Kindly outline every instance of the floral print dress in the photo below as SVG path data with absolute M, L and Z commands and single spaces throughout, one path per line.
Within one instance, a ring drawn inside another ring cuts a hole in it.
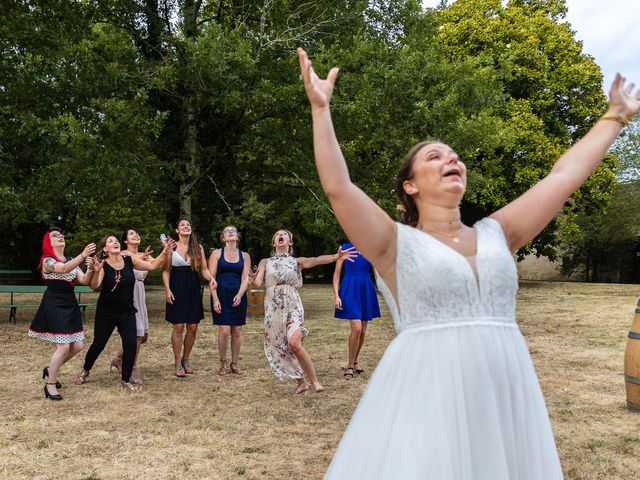
M 265 271 L 265 311 L 264 326 L 265 330 L 264 339 L 264 349 L 274 375 L 280 379 L 299 379 L 304 377 L 302 369 L 289 347 L 289 340 L 295 331 L 300 330 L 304 339 L 309 334 L 304 325 L 304 310 L 297 288 L 302 287 L 302 277 L 295 258 L 285 253 L 280 253 L 268 258 Z

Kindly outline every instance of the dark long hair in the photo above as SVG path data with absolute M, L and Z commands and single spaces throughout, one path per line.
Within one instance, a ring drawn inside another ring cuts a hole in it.
M 192 229 L 189 236 L 187 254 L 189 258 L 190 266 L 193 271 L 199 271 L 201 264 L 201 258 L 200 249 L 201 247 L 193 230 L 193 227 L 190 220 L 184 218 L 179 220 L 178 227 L 182 221 L 188 221 Z
M 398 208 L 400 212 L 400 222 L 411 226 L 416 227 L 419 219 L 419 213 L 414 198 L 404 191 L 403 183 L 408 180 L 412 180 L 414 176 L 413 165 L 418 152 L 424 147 L 428 145 L 441 142 L 434 140 L 427 140 L 415 144 L 408 152 L 405 157 L 403 162 L 400 167 L 396 178 L 395 189 L 400 201 Z
M 127 243 L 128 234 L 131 230 L 132 231 L 136 232 L 139 236 L 139 233 L 137 229 L 128 227 L 130 228 L 125 229 L 120 239 L 121 248 L 121 252 L 123 250 L 127 250 L 128 248 L 128 241 Z

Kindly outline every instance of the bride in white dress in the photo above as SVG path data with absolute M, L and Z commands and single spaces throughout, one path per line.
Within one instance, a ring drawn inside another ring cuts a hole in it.
M 299 50 L 301 73 L 312 110 L 315 158 L 320 179 L 337 217 L 347 236 L 377 270 L 379 285 L 389 305 L 398 334 L 379 363 L 339 445 L 324 479 L 426 479 L 549 480 L 563 478 L 548 415 L 525 341 L 515 321 L 516 269 L 511 254 L 534 238 L 559 211 L 566 200 L 596 168 L 623 127 L 639 109 L 638 92 L 618 75 L 611 86 L 609 110 L 592 129 L 557 161 L 549 175 L 516 200 L 469 228 L 461 222 L 459 207 L 466 185 L 466 167 L 450 147 L 440 142 L 422 142 L 411 149 L 401 167 L 396 184 L 405 211 L 403 224 L 398 224 L 351 181 L 333 129 L 329 105 L 338 71 L 334 67 L 324 81 L 315 74 L 305 51 Z

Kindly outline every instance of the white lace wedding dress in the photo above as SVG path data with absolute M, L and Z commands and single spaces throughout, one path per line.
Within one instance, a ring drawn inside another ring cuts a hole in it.
M 327 471 L 325 479 L 353 479 L 536 480 L 562 479 L 562 473 L 547 412 L 526 344 L 515 320 L 515 302 L 518 285 L 516 268 L 500 225 L 493 219 L 487 218 L 475 224 L 477 235 L 476 275 L 465 257 L 429 235 L 398 223 L 397 266 L 398 305 L 380 278 L 378 284 L 390 308 L 398 335 L 390 344 L 374 372 Z

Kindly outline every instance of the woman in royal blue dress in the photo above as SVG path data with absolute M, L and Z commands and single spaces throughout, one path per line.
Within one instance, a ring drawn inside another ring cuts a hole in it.
M 371 277 L 372 271 L 372 265 L 366 258 L 358 253 L 354 260 L 346 264 L 341 260 L 337 260 L 333 278 L 333 285 L 335 309 L 335 318 L 349 320 L 351 329 L 348 341 L 348 365 L 344 373 L 344 378 L 353 378 L 354 374 L 359 374 L 365 371 L 358 365 L 358 357 L 365 339 L 368 322 L 375 318 L 380 318 L 380 310 L 376 290 Z M 354 247 L 351 242 L 341 245 L 342 251 Z M 342 280 L 340 279 L 343 268 L 344 272 Z
M 231 338 L 231 358 L 230 369 L 232 373 L 239 374 L 244 373 L 238 365 L 242 326 L 246 324 L 247 304 L 246 292 L 249 282 L 249 275 L 251 262 L 249 255 L 238 248 L 240 235 L 236 227 L 229 225 L 224 228 L 220 236 L 223 247 L 212 252 L 208 261 L 210 275 L 217 280 L 217 288 L 212 291 L 211 302 L 213 323 L 218 326 L 218 343 L 220 362 L 219 375 L 226 375 L 226 354 L 230 336 Z

